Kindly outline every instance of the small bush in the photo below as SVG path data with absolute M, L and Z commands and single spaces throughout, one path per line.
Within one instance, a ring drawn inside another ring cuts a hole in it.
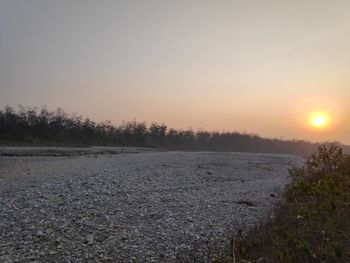
M 340 148 L 333 145 L 329 147 L 321 146 L 316 154 L 311 155 L 306 161 L 304 167 L 291 169 L 292 182 L 287 188 L 285 194 L 286 202 L 274 211 L 274 216 L 263 222 L 243 236 L 236 236 L 231 242 L 229 256 L 217 260 L 217 262 L 344 262 L 350 262 L 350 156 L 345 156 Z

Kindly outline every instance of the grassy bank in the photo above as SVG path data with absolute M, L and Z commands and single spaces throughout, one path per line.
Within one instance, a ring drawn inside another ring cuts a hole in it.
M 303 167 L 290 169 L 292 180 L 285 193 L 286 202 L 279 207 L 270 218 L 243 235 L 239 233 L 231 240 L 228 255 L 217 259 L 215 262 L 302 262 L 350 262 L 350 157 L 343 154 L 341 149 L 335 146 L 328 147 L 322 146 L 317 153 L 310 156 Z

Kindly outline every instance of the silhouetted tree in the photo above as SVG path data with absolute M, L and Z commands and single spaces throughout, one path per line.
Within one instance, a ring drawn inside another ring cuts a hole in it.
M 9 142 L 24 142 L 41 143 L 48 142 L 53 143 L 95 145 L 115 145 L 134 146 L 163 147 L 175 149 L 196 150 L 229 151 L 258 152 L 284 153 L 302 155 L 307 155 L 317 150 L 319 144 L 298 140 L 267 139 L 254 134 L 234 132 L 209 132 L 201 130 L 197 132 L 191 130 L 178 130 L 171 128 L 170 129 L 164 124 L 153 123 L 148 127 L 145 122 L 123 122 L 120 126 L 115 126 L 109 121 L 96 123 L 88 118 L 83 119 L 83 116 L 74 114 L 68 115 L 64 110 L 59 108 L 55 111 L 49 111 L 46 107 L 36 108 L 26 107 L 19 105 L 17 112 L 11 106 L 7 105 L 3 110 L 0 110 L 0 142 L 4 143 Z M 350 147 L 343 146 L 344 151 L 350 152 Z M 341 145 L 336 142 L 335 145 Z

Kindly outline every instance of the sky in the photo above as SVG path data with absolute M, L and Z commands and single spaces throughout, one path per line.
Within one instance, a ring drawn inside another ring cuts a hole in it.
M 319 141 L 339 141 L 350 145 L 350 0 L 297 0 L 291 1 L 273 0 L 214 0 L 147 0 L 104 1 L 76 0 L 0 0 L 0 108 L 6 105 L 45 106 L 52 110 L 60 107 L 68 112 L 82 114 L 96 121 L 110 120 L 117 125 L 126 120 L 166 123 L 170 127 L 181 129 L 202 129 L 212 131 L 234 131 L 255 133 L 265 137 Z M 326 112 L 329 116 L 329 125 L 321 129 L 310 127 L 308 117 L 314 112 Z

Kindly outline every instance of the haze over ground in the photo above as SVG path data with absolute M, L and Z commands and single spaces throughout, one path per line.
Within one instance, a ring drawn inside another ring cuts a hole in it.
M 314 141 L 335 140 L 350 144 L 350 1 L 327 1 L 317 0 L 299 1 L 93 1 L 36 1 L 0 0 L 0 106 L 21 104 L 32 106 L 47 105 L 50 110 L 60 106 L 67 111 L 81 113 L 96 121 L 109 120 L 117 124 L 123 120 L 158 121 L 175 128 L 202 128 L 208 130 L 229 130 L 253 132 L 263 136 L 305 139 Z M 331 119 L 329 127 L 319 130 L 309 127 L 308 116 L 312 111 L 326 111 Z

